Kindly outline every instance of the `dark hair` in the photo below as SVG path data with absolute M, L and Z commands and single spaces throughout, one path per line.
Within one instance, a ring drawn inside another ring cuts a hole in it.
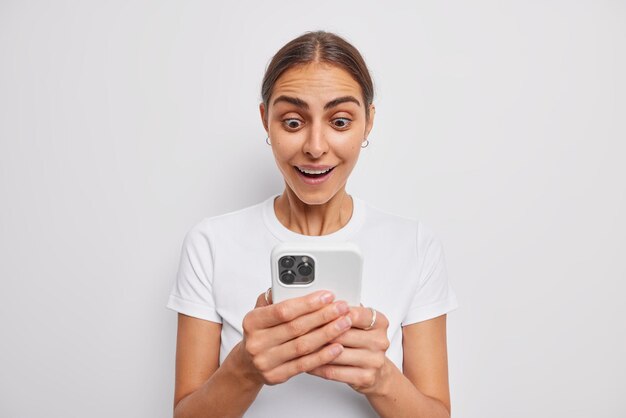
M 292 40 L 286 44 L 274 55 L 267 68 L 263 79 L 261 91 L 262 99 L 267 110 L 274 86 L 279 77 L 288 69 L 295 66 L 321 62 L 338 66 L 347 71 L 361 87 L 365 106 L 366 118 L 369 119 L 369 105 L 373 102 L 374 94 L 373 83 L 363 57 L 355 47 L 337 34 L 321 31 L 308 32 Z

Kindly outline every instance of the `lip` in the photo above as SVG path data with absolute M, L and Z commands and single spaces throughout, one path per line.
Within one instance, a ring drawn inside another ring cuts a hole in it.
M 312 170 L 323 171 L 330 168 L 331 168 L 335 167 L 331 165 L 298 165 L 295 167 L 297 167 L 308 170 Z
M 329 168 L 333 168 L 334 166 L 305 165 L 304 165 L 299 166 L 294 166 L 294 169 L 298 175 L 302 182 L 308 185 L 318 185 L 323 183 L 327 181 L 334 173 L 334 169 L 329 172 L 322 177 L 314 178 L 310 178 L 304 175 L 298 168 L 298 167 L 309 170 L 325 170 Z

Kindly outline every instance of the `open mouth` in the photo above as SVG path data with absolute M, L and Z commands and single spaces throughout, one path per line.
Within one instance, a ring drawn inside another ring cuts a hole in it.
M 336 167 L 331 167 L 324 170 L 315 170 L 303 169 L 298 167 L 294 167 L 299 173 L 308 178 L 314 179 L 323 177 L 329 174 Z

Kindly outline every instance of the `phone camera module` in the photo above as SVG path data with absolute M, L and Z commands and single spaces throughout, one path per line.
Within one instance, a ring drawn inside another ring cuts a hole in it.
M 283 282 L 285 284 L 292 284 L 295 280 L 296 276 L 295 275 L 292 271 L 288 270 L 288 271 L 283 272 L 280 277 L 281 282 Z
M 281 267 L 286 268 L 290 268 L 294 266 L 295 262 L 295 261 L 294 257 L 289 256 L 285 256 L 280 259 L 280 263 Z
M 305 263 L 301 263 L 298 267 L 298 273 L 303 276 L 308 276 L 312 273 L 313 269 L 311 265 L 307 262 L 303 262 Z

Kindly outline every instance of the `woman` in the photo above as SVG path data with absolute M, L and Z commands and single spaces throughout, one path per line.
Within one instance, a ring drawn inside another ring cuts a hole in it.
M 278 167 L 285 180 L 285 191 L 261 203 L 233 213 L 202 220 L 185 236 L 178 274 L 167 307 L 179 312 L 176 363 L 175 417 L 217 417 L 236 416 L 257 417 L 378 417 L 449 417 L 450 405 L 447 370 L 446 313 L 456 307 L 455 297 L 447 282 L 442 243 L 421 222 L 385 213 L 346 193 L 345 185 L 372 128 L 375 114 L 372 81 L 361 55 L 351 44 L 331 33 L 321 31 L 303 34 L 280 49 L 269 64 L 263 82 L 260 115 Z M 274 304 L 265 290 L 270 283 L 269 253 L 281 241 L 351 241 L 358 244 L 364 257 L 362 307 L 350 307 L 325 290 Z

